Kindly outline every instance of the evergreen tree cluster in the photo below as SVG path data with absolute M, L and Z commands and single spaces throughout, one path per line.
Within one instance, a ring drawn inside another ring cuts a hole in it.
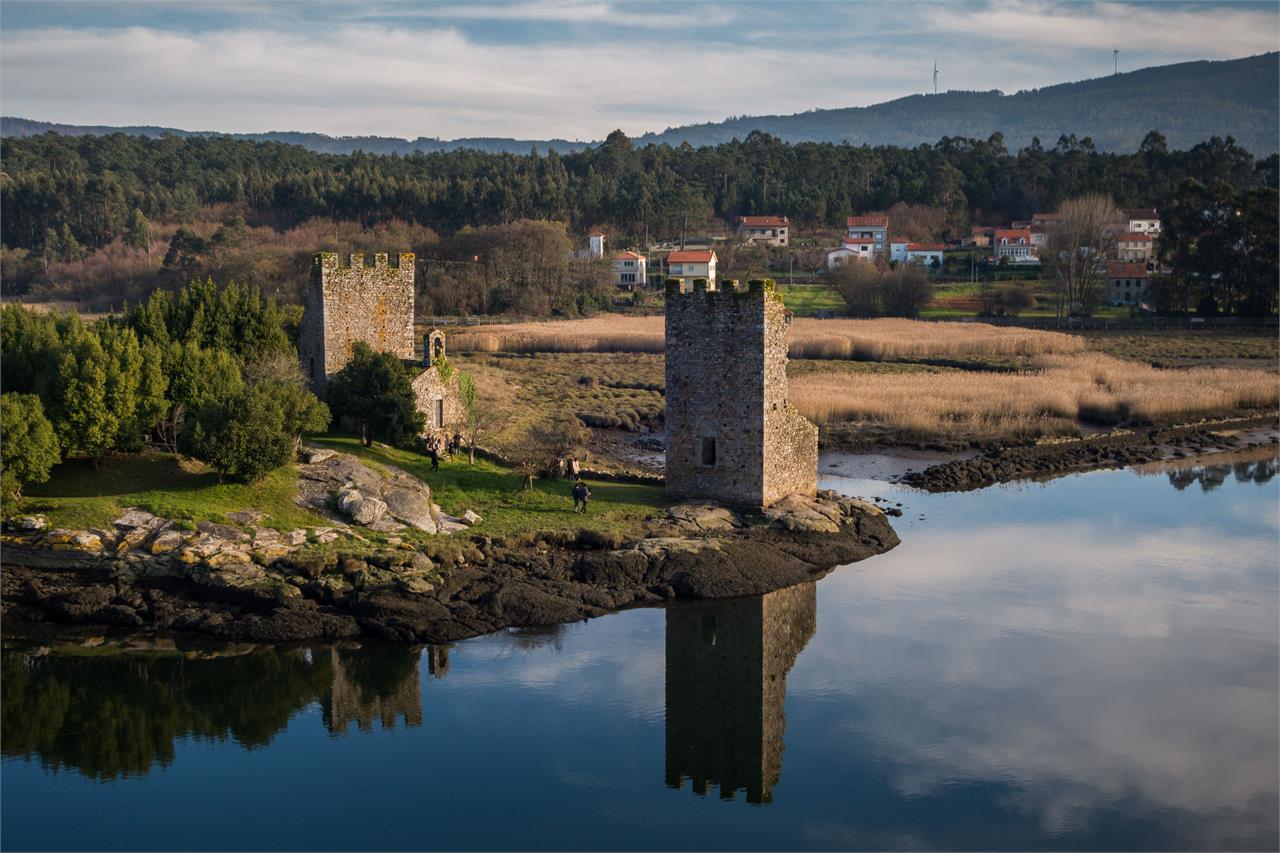
M 4 388 L 4 475 L 6 499 L 12 504 L 24 482 L 40 482 L 59 458 L 82 457 L 101 465 L 113 451 L 136 451 L 154 439 L 175 453 L 190 453 L 226 476 L 252 482 L 290 460 L 302 432 L 326 429 L 329 410 L 306 389 L 284 311 L 253 289 L 232 283 L 220 289 L 207 280 L 174 293 L 159 291 L 121 317 L 86 323 L 76 314 L 42 313 L 9 303 L 0 312 L 0 380 Z M 7 428 L 20 416 L 34 424 L 21 431 Z M 52 442 L 44 440 L 42 421 L 49 425 Z
M 798 226 L 841 225 L 845 216 L 905 202 L 962 211 L 974 222 L 1004 222 L 1055 207 L 1061 200 L 1089 192 L 1108 192 L 1120 207 L 1166 207 L 1187 177 L 1209 186 L 1221 180 L 1242 191 L 1276 184 L 1277 155 L 1258 161 L 1230 137 L 1214 137 L 1185 151 L 1170 151 L 1162 135 L 1152 130 L 1135 153 L 1101 153 L 1090 138 L 1066 134 L 1048 147 L 1036 139 L 1019 151 L 1009 151 L 999 132 L 986 139 L 943 137 L 937 144 L 907 147 L 812 143 L 789 144 L 759 131 L 714 147 L 636 146 L 618 130 L 598 146 L 578 152 L 517 155 L 464 150 L 404 155 L 320 154 L 293 145 L 249 142 L 228 137 L 40 136 L 0 140 L 0 242 L 59 260 L 121 239 L 141 246 L 154 221 L 190 224 L 203 206 L 231 207 L 255 223 L 281 228 L 319 218 L 370 225 L 398 221 L 428 226 L 442 233 L 524 219 L 568 222 L 572 229 L 605 226 L 618 236 L 672 237 L 712 219 L 762 213 L 788 215 Z

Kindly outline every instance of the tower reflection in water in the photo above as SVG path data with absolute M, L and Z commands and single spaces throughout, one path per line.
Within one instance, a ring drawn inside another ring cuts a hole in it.
M 781 774 L 786 676 L 816 628 L 816 584 L 808 583 L 756 597 L 677 604 L 666 610 L 666 785 L 680 789 L 688 778 L 695 792 L 704 796 L 711 786 L 718 786 L 720 798 L 731 799 L 744 788 L 749 803 L 768 803 Z

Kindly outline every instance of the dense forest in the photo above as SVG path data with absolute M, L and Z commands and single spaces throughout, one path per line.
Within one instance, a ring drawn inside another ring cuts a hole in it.
M 1049 147 L 1037 142 L 1013 153 L 998 133 L 985 140 L 950 138 L 912 148 L 852 146 L 821 143 L 787 144 L 762 132 L 717 147 L 636 147 L 618 131 L 598 147 L 573 154 L 487 154 L 467 150 L 406 156 L 322 155 L 294 146 L 219 138 L 68 137 L 55 135 L 3 140 L 0 150 L 0 240 L 10 249 L 42 250 L 52 235 L 69 235 L 81 249 L 98 249 L 127 234 L 134 209 L 151 221 L 190 222 L 203 206 L 222 205 L 242 214 L 249 224 L 287 228 L 315 218 L 372 225 L 395 221 L 424 225 L 446 235 L 466 226 L 498 224 L 524 219 L 566 221 L 574 231 L 602 225 L 617 236 L 678 238 L 684 230 L 750 213 L 785 214 L 799 226 L 840 226 L 847 215 L 888 208 L 899 202 L 924 204 L 955 213 L 962 223 L 999 223 L 1055 207 L 1061 200 L 1091 191 L 1108 192 L 1121 207 L 1163 206 L 1186 177 L 1208 185 L 1220 180 L 1239 188 L 1276 184 L 1277 157 L 1259 161 L 1231 139 L 1213 138 L 1184 151 L 1173 151 L 1154 130 L 1133 154 L 1100 154 L 1088 137 L 1063 136 Z
M 1260 161 L 1230 138 L 1213 137 L 1184 151 L 1171 150 L 1160 133 L 1151 130 L 1133 154 L 1108 154 L 1073 134 L 1011 152 L 997 133 L 986 139 L 949 138 L 912 148 L 783 142 L 762 132 L 717 147 L 636 146 L 619 131 L 595 148 L 571 154 L 490 154 L 466 150 L 412 155 L 321 154 L 288 145 L 209 137 L 44 136 L 0 140 L 0 231 L 5 292 L 40 299 L 72 299 L 104 310 L 139 301 L 157 287 L 177 288 L 195 279 L 248 282 L 281 302 L 299 302 L 313 252 L 319 248 L 361 251 L 413 250 L 419 254 L 420 310 L 426 314 L 515 313 L 534 316 L 585 314 L 609 305 L 612 291 L 603 265 L 570 260 L 571 251 L 588 228 L 604 228 L 613 247 L 729 232 L 737 215 L 768 212 L 792 217 L 796 269 L 813 269 L 852 213 L 891 210 L 897 232 L 917 240 L 956 239 L 974 225 L 1005 223 L 1093 191 L 1104 193 L 1120 207 L 1170 208 L 1190 184 L 1237 194 L 1276 187 L 1280 162 L 1274 154 Z M 725 274 L 748 274 L 758 261 L 726 245 Z

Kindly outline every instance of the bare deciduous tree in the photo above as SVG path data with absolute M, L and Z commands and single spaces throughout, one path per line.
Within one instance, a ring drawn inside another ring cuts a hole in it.
M 1052 275 L 1058 302 L 1058 314 L 1088 314 L 1101 299 L 1105 288 L 1106 260 L 1113 256 L 1117 238 L 1125 227 L 1120 213 L 1110 196 L 1102 194 L 1089 194 L 1065 201 L 1059 208 L 1060 220 L 1050 231 L 1042 262 Z

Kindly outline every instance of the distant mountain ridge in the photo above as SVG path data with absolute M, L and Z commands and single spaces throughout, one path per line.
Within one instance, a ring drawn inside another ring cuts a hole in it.
M 761 129 L 788 142 L 821 142 L 908 146 L 935 142 L 943 136 L 985 138 L 998 131 L 1012 151 L 1027 146 L 1034 136 L 1050 147 L 1063 133 L 1091 137 L 1099 151 L 1134 151 L 1149 130 L 1159 130 L 1172 148 L 1186 149 L 1212 136 L 1230 136 L 1258 157 L 1280 151 L 1280 51 L 1233 60 L 1184 62 L 1006 95 L 998 91 L 980 92 L 950 91 L 936 95 L 912 95 L 872 106 L 817 110 L 791 115 L 747 116 L 647 133 L 635 139 L 635 144 L 717 145 Z M 230 134 L 234 138 L 295 144 L 322 153 L 348 153 L 357 150 L 380 154 L 442 151 L 461 148 L 521 154 L 552 149 L 565 153 L 591 147 L 595 142 L 478 137 L 450 140 L 422 137 L 413 140 L 374 136 L 330 136 L 318 133 L 283 131 Z M 67 125 L 0 116 L 1 136 L 28 136 L 46 132 L 79 135 L 120 132 L 137 135 L 221 136 L 216 131 L 190 131 L 151 126 L 120 127 Z

